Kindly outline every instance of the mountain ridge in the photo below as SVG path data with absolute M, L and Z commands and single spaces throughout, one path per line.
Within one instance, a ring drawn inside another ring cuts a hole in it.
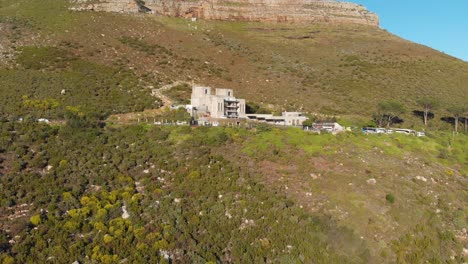
M 96 1 L 92 0 L 74 0 L 72 10 L 92 10 L 96 11 L 130 13 L 146 12 L 173 17 L 197 18 L 211 20 L 247 21 L 252 22 L 287 23 L 315 23 L 319 22 L 336 23 L 345 23 L 362 24 L 374 26 L 379 26 L 379 19 L 377 15 L 369 11 L 365 7 L 353 3 L 332 1 L 314 0 L 232 0 L 228 1 L 214 0 L 148 0 L 144 1 L 132 0 L 112 0 L 108 1 L 100 0 Z

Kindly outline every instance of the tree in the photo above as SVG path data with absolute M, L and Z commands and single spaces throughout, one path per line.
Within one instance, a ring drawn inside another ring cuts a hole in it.
M 270 114 L 272 111 L 263 107 L 259 104 L 255 102 L 247 102 L 246 105 L 246 113 L 249 114 Z
M 379 126 L 383 126 L 385 122 L 387 127 L 388 127 L 393 123 L 394 123 L 396 118 L 397 118 L 402 114 L 406 112 L 406 110 L 403 104 L 397 101 L 391 100 L 387 100 L 389 101 L 383 101 L 378 104 L 378 111 L 376 115 L 374 117 Z
M 303 122 L 302 125 L 305 126 L 312 127 L 313 123 L 317 120 L 317 116 L 309 114 L 306 115 L 306 116 L 308 119 Z
M 460 117 L 462 117 L 466 111 L 465 107 L 456 105 L 456 106 L 449 107 L 447 110 L 451 114 L 454 119 L 454 125 L 455 133 L 458 133 L 458 125 Z
M 425 97 L 417 100 L 418 105 L 422 107 L 423 109 L 423 117 L 424 125 L 427 126 L 428 117 L 432 110 L 436 109 L 439 105 L 439 101 L 437 99 L 429 97 Z
M 467 133 L 468 131 L 467 124 L 468 126 L 468 105 L 464 107 L 463 119 L 464 121 L 464 132 Z

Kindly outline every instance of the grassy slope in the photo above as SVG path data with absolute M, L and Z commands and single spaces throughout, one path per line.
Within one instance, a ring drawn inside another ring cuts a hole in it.
M 70 126 L 53 127 L 29 122 L 2 122 L 0 126 L 0 180 L 2 191 L 0 195 L 0 244 L 2 248 L 0 259 L 3 264 L 12 255 L 17 263 L 44 263 L 52 259 L 60 263 L 70 263 L 77 260 L 82 263 L 119 263 L 125 259 L 131 263 L 167 263 L 162 256 L 165 251 L 176 263 L 230 262 L 234 263 L 285 262 L 355 263 L 365 261 L 367 255 L 344 254 L 328 247 L 327 232 L 350 234 L 349 230 L 309 214 L 282 195 L 273 193 L 259 182 L 257 176 L 215 154 L 210 151 L 228 140 L 230 129 L 210 128 L 132 126 L 99 128 L 81 128 Z M 131 216 L 124 220 L 121 216 L 124 204 Z M 8 159 L 13 154 L 17 157 L 11 165 Z M 365 243 L 361 243 L 360 250 L 366 252 Z M 10 244 L 9 239 L 15 239 L 16 243 Z M 20 135 L 8 132 L 13 129 Z
M 146 125 L 94 127 L 80 128 L 72 123 L 58 128 L 31 122 L 1 122 L 0 127 L 0 181 L 2 188 L 0 199 L 0 223 L 3 231 L 0 237 L 4 252 L 0 253 L 0 259 L 12 255 L 21 263 L 43 261 L 52 256 L 63 262 L 86 259 L 84 254 L 97 262 L 112 263 L 126 258 L 133 263 L 153 262 L 160 258 L 158 250 L 167 250 L 177 260 L 184 262 L 219 260 L 241 262 L 269 261 L 273 262 L 362 263 L 464 263 L 463 249 L 466 245 L 466 206 L 468 138 L 464 134 L 455 138 L 442 134 L 419 138 L 401 135 L 367 136 L 362 134 L 314 135 L 294 128 L 283 130 L 262 127 L 255 130 L 228 128 L 155 127 Z M 132 217 L 122 223 L 120 207 L 125 204 Z M 48 209 L 37 221 L 29 220 L 44 208 Z M 385 198 L 390 193 L 396 198 L 392 204 Z M 14 246 L 7 242 L 18 234 Z M 19 209 L 26 209 L 24 217 L 18 214 Z M 376 179 L 375 184 L 368 183 L 368 179 Z M 116 258 L 112 261 L 103 261 L 109 257 Z M 88 203 L 89 197 L 97 202 Z
M 273 130 L 238 136 L 241 147 L 229 146 L 219 151 L 230 160 L 261 174 L 266 185 L 286 195 L 311 212 L 330 216 L 341 225 L 352 229 L 357 237 L 361 237 L 369 247 L 372 262 L 391 261 L 418 263 L 423 260 L 449 261 L 450 255 L 459 256 L 466 239 L 462 230 L 466 227 L 467 172 L 468 143 L 465 134 L 453 139 L 450 135 L 439 134 L 424 138 L 411 137 L 400 135 L 367 136 L 362 134 L 316 135 L 294 129 L 282 130 Z M 353 254 L 357 253 L 348 241 L 337 239 L 332 244 L 344 252 Z M 389 202 L 385 197 L 390 194 L 395 198 L 394 203 Z M 370 179 L 375 179 L 377 183 L 366 182 Z

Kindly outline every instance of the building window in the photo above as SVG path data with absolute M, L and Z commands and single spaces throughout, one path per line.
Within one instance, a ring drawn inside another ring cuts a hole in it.
M 205 96 L 207 93 L 207 89 L 205 89 Z
M 229 96 L 231 96 L 231 92 L 229 90 L 228 95 Z

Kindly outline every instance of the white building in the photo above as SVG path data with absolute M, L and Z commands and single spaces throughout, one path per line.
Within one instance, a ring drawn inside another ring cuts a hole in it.
M 223 118 L 245 118 L 245 99 L 239 99 L 235 98 L 232 89 L 225 89 L 215 88 L 215 94 L 212 94 L 212 90 L 211 87 L 204 87 L 196 86 L 192 88 L 191 103 L 191 115 L 196 118 L 200 117 Z
M 286 126 L 301 126 L 303 122 L 309 119 L 300 112 L 283 112 L 281 116 L 275 116 L 271 114 L 250 114 L 246 115 L 249 119 L 272 124 Z

